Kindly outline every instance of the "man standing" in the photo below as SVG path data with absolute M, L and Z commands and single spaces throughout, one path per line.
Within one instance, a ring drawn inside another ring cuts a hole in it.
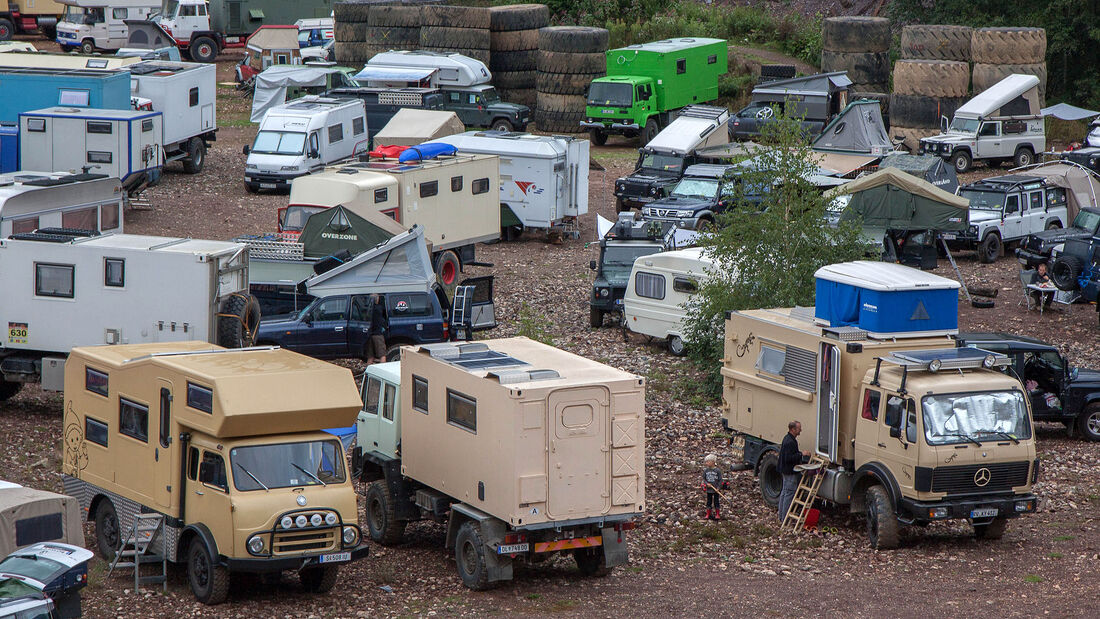
M 801 474 L 795 471 L 794 467 L 802 463 L 804 457 L 809 458 L 809 451 L 799 451 L 797 439 L 801 432 L 801 423 L 797 421 L 791 421 L 788 425 L 788 433 L 782 441 L 778 459 L 778 470 L 782 477 L 782 487 L 778 507 L 778 520 L 782 523 L 788 511 L 801 478 Z
M 386 362 L 386 345 L 385 336 L 388 329 L 388 322 L 382 297 L 375 293 L 372 297 L 373 303 L 371 313 L 371 319 L 368 364 Z

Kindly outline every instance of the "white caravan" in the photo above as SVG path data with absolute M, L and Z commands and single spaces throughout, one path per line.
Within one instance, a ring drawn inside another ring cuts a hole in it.
M 683 327 L 687 306 L 707 278 L 707 272 L 713 265 L 713 261 L 705 255 L 703 248 L 690 248 L 639 257 L 635 260 L 623 301 L 623 319 L 628 330 L 644 335 L 665 340 L 670 352 L 678 357 L 685 354 Z
M 166 162 L 181 161 L 185 172 L 191 174 L 202 172 L 206 151 L 210 143 L 216 140 L 217 125 L 216 110 L 216 66 L 208 64 L 147 60 L 128 67 L 131 74 L 131 101 L 135 109 L 160 112 L 163 116 L 163 132 L 162 141 Z
M 244 149 L 247 158 L 244 182 L 248 191 L 254 193 L 262 189 L 289 190 L 292 179 L 323 169 L 327 165 L 370 151 L 364 102 L 360 99 L 337 99 L 314 96 L 307 96 L 286 104 L 269 109 L 261 120 L 259 130 L 252 146 Z
M 410 75 L 415 75 L 417 79 L 427 81 L 429 87 L 440 88 L 468 87 L 490 83 L 492 76 L 484 62 L 456 53 L 441 53 L 418 50 L 392 50 L 377 54 L 370 58 L 363 71 L 355 78 L 369 86 L 395 86 L 402 87 L 408 85 Z M 420 70 L 420 73 L 411 73 L 410 69 Z
M 22 171 L 16 173 L 0 175 L 0 238 L 7 238 L 14 234 L 30 233 L 40 229 L 59 228 L 90 230 L 97 232 L 122 232 L 125 193 L 118 179 L 101 174 L 71 174 L 46 172 Z
M 160 3 L 149 0 L 58 0 L 66 6 L 65 14 L 56 27 L 56 40 L 64 50 L 79 49 L 82 53 L 90 54 L 98 50 L 113 51 L 124 47 L 128 40 L 127 19 L 145 19 L 152 13 L 160 9 Z

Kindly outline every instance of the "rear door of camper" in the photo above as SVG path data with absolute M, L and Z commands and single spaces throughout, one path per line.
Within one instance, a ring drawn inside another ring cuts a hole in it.
M 548 398 L 549 431 L 548 442 L 549 499 L 546 513 L 556 519 L 565 519 L 606 512 L 610 507 L 610 453 L 608 436 L 610 421 L 610 396 L 608 388 L 601 385 L 558 389 L 550 392 Z

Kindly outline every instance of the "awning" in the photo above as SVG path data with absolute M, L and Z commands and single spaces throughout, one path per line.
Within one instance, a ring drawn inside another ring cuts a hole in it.
M 1085 109 L 1064 103 L 1060 103 L 1055 105 L 1040 109 L 1041 116 L 1052 116 L 1059 119 L 1068 121 L 1079 120 L 1090 118 L 1100 115 L 1100 112 Z
M 363 81 L 370 82 L 374 81 L 395 82 L 419 82 L 428 78 L 439 70 L 435 68 L 415 68 L 385 67 L 366 65 L 353 79 L 357 81 Z

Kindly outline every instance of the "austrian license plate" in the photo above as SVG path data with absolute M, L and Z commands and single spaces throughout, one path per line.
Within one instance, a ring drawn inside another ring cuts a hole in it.
M 953 240 L 957 238 L 957 235 L 953 233 L 942 233 L 942 238 L 946 240 Z
M 970 518 L 974 519 L 977 518 L 983 518 L 994 517 L 998 515 L 999 511 L 997 508 L 983 508 L 981 509 L 975 509 L 970 512 Z
M 322 563 L 330 563 L 349 562 L 351 559 L 351 552 L 342 552 L 340 553 L 336 553 L 324 555 L 321 556 L 319 562 Z
M 259 186 L 262 189 L 274 189 L 276 188 L 276 184 L 272 183 L 260 183 Z
M 500 545 L 497 550 L 498 554 L 511 554 L 525 552 L 529 551 L 530 547 L 529 543 L 526 542 L 522 543 Z

